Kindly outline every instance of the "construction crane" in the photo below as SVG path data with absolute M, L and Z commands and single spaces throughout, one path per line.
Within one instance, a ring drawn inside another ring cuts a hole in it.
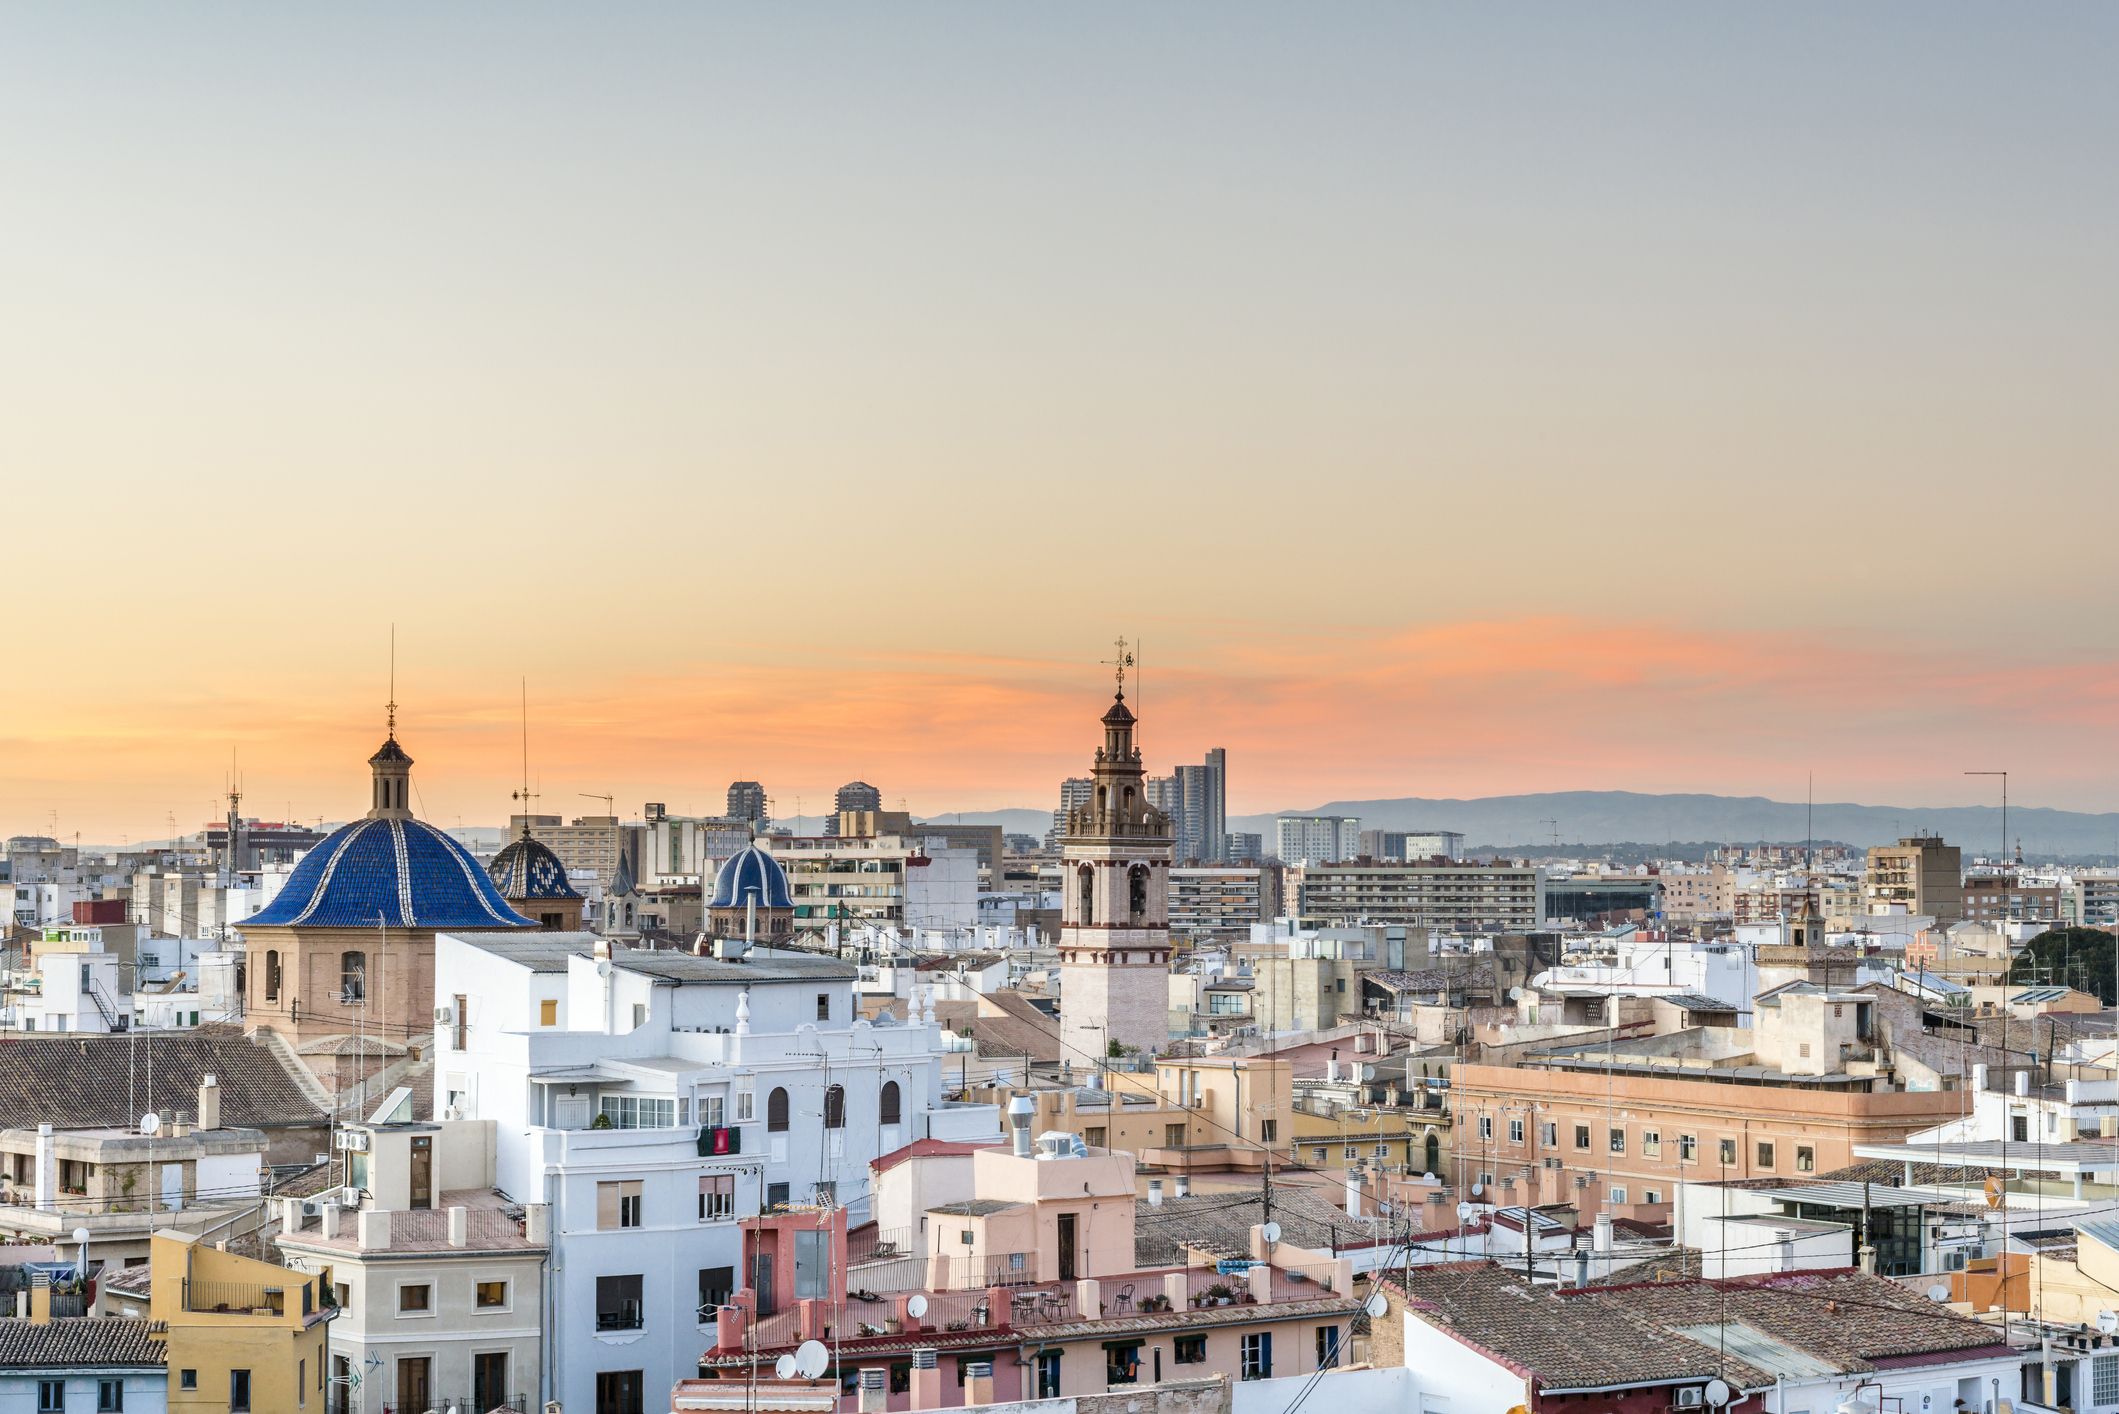
M 605 803 L 607 816 L 615 818 L 615 796 L 607 793 L 600 793 L 580 792 L 579 795 L 583 798 L 597 799 Z
M 1560 843 L 1557 826 L 1559 822 L 1555 819 L 1546 818 L 1537 822 L 1549 826 L 1551 831 L 1551 840 L 1553 848 L 1557 853 Z

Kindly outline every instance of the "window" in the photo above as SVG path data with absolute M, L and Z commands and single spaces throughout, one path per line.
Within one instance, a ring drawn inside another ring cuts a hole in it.
M 1477 1129 L 1478 1138 L 1482 1140 L 1491 1140 L 1494 1132 L 1492 1118 L 1488 1115 L 1481 1115 L 1478 1120 Z
M 1798 1172 L 1813 1172 L 1815 1168 L 1815 1154 L 1814 1147 L 1806 1145 L 1798 1145 L 1795 1152 L 1795 1165 Z
M 642 1182 L 638 1180 L 601 1181 L 597 1185 L 597 1225 L 599 1230 L 613 1230 L 639 1227 L 641 1223 Z
M 1626 1133 L 1622 1127 L 1613 1127 L 1608 1130 L 1609 1138 L 1609 1150 L 1612 1154 L 1621 1155 L 1626 1154 Z
M 902 1123 L 902 1092 L 897 1081 L 888 1081 L 880 1089 L 878 1103 L 878 1122 L 883 1125 L 896 1125 Z
M 124 1381 L 120 1379 L 99 1379 L 97 1387 L 97 1406 L 98 1414 L 117 1414 L 124 1409 Z
M 820 1206 L 827 1207 L 836 1207 L 836 1180 L 820 1180 L 813 1185 L 813 1202 Z M 797 1234 L 798 1239 L 816 1234 Z
M 1378 1143 L 1373 1146 L 1373 1154 L 1375 1158 L 1387 1159 L 1390 1154 L 1390 1147 L 1388 1143 Z
M 612 1331 L 637 1330 L 643 1326 L 642 1305 L 643 1277 L 638 1274 L 597 1277 L 596 1331 Z
M 1039 1353 L 1036 1358 L 1036 1397 L 1040 1399 L 1055 1399 L 1060 1397 L 1062 1352 L 1058 1350 L 1046 1350 Z
M 1719 1141 L 1719 1162 L 1725 1166 L 1734 1165 L 1737 1161 L 1737 1141 L 1732 1138 L 1724 1138 Z
M 1355 1160 L 1360 1157 L 1359 1145 L 1351 1143 L 1342 1146 L 1342 1154 L 1344 1159 Z
M 251 1372 L 247 1369 L 234 1369 L 229 1372 L 229 1408 L 232 1414 L 246 1414 L 251 1408 Z
M 1645 1189 L 1643 1195 L 1642 1200 L 1645 1204 L 1653 1206 L 1659 1204 L 1661 1199 L 1660 1191 L 1653 1189 Z
M 1260 1142 L 1267 1145 L 1271 1145 L 1277 1142 L 1277 1121 L 1270 1119 L 1260 1120 L 1259 1129 Z
M 432 1314 L 432 1290 L 430 1284 L 423 1283 L 402 1284 L 398 1288 L 398 1313 L 403 1314 Z
M 1591 1127 L 1586 1124 L 1575 1124 L 1574 1129 L 1574 1147 L 1579 1150 L 1588 1150 L 1591 1146 Z
M 735 1123 L 755 1122 L 755 1093 L 747 1088 L 735 1092 Z
M 699 1122 L 706 1127 L 713 1128 L 725 1127 L 726 1102 L 721 1096 L 703 1096 L 699 1102 Z
M 699 1269 L 698 1275 L 699 1317 L 701 1321 L 717 1320 L 717 1308 L 729 1303 L 734 1289 L 734 1266 L 719 1266 Z
M 1756 1146 L 1757 1166 L 1763 1169 L 1773 1169 L 1775 1162 L 1775 1144 L 1769 1141 L 1759 1141 Z
M 1660 1130 L 1643 1130 L 1641 1136 L 1641 1153 L 1644 1158 L 1660 1158 Z
M 783 1181 L 766 1185 L 765 1211 L 783 1210 L 789 1202 L 789 1185 Z
M 768 1133 L 783 1133 L 789 1129 L 789 1099 L 787 1091 L 783 1088 L 775 1088 L 768 1097 L 767 1118 Z
M 2011 1138 L 2013 1142 L 2023 1143 L 2028 1141 L 2028 1117 L 2023 1114 L 2011 1115 Z
M 179 1388 L 184 1391 L 195 1391 L 198 1387 L 197 1373 L 196 1369 L 181 1369 L 179 1373 Z
M 1086 925 L 1094 922 L 1094 876 L 1090 866 L 1084 864 L 1078 872 L 1077 905 L 1078 921 Z
M 1135 864 L 1129 869 L 1128 878 L 1129 910 L 1131 917 L 1136 920 L 1142 918 L 1148 911 L 1148 871 L 1145 865 Z M 1345 987 L 1342 981 L 1341 990 Z
M 1542 1122 L 1540 1129 L 1540 1142 L 1543 1147 L 1550 1148 L 1558 1148 L 1558 1127 L 1556 1122 Z
M 1109 1385 L 1133 1384 L 1138 1382 L 1140 1352 L 1143 1341 L 1126 1341 L 1106 1342 L 1104 1348 L 1106 1355 L 1106 1380 Z
M 266 1003 L 275 1002 L 278 998 L 281 986 L 281 966 L 279 950 L 273 949 L 266 952 L 265 957 L 264 978 Z
M 830 1021 L 830 997 L 828 993 L 820 993 L 816 995 L 815 1002 L 816 1019 L 822 1021 Z
M 1173 1350 L 1174 1362 L 1179 1365 L 1204 1363 L 1207 1359 L 1206 1346 L 1206 1337 L 1202 1335 L 1177 1335 L 1173 1341 Z
M 609 1119 L 612 1128 L 631 1129 L 671 1128 L 677 1124 L 675 1097 L 662 1098 L 625 1095 L 605 1095 L 599 1100 L 599 1113 Z
M 539 1024 L 544 1027 L 551 1027 L 557 1025 L 557 999 L 544 999 L 539 1002 Z
M 1316 1364 L 1319 1369 L 1331 1369 L 1339 1363 L 1341 1331 L 1337 1325 L 1323 1325 L 1316 1328 L 1315 1334 L 1316 1346 Z
M 1323 1146 L 1312 1146 L 1313 1163 L 1326 1163 L 1327 1155 L 1327 1149 Z
M 2093 1402 L 2100 1405 L 2119 1403 L 2119 1355 L 2108 1355 L 2095 1358 L 2092 1372 Z
M 1609 1189 L 1608 1200 L 1612 1205 L 1625 1205 L 1628 1201 L 1628 1190 L 1623 1186 L 1614 1186 Z
M 486 1280 L 475 1283 L 474 1292 L 475 1308 L 484 1310 L 505 1309 L 509 1303 L 509 1283 L 504 1280 Z
M 1084 1141 L 1087 1146 L 1093 1148 L 1102 1148 L 1107 1146 L 1107 1140 L 1108 1136 L 1107 1127 L 1099 1126 L 1084 1127 Z
M 910 1385 L 911 1365 L 907 1363 L 894 1363 L 889 1370 L 888 1392 L 892 1394 L 909 1394 Z
M 1186 1125 L 1182 1123 L 1165 1124 L 1165 1147 L 1182 1147 L 1186 1141 Z M 1323 1156 L 1321 1150 L 1317 1156 L 1321 1160 Z
M 65 1382 L 61 1380 L 39 1380 L 37 1388 L 37 1409 L 40 1414 L 63 1414 L 65 1403 Z
M 1509 1122 L 1509 1143 L 1520 1146 L 1524 1142 L 1525 1130 L 1524 1121 L 1519 1118 L 1512 1118 Z
M 733 1220 L 735 1204 L 735 1175 L 731 1173 L 704 1174 L 699 1178 L 698 1219 L 703 1222 Z
M 366 963 L 365 952 L 351 949 L 341 954 L 341 1002 L 348 1005 L 360 1005 L 365 999 L 365 981 Z
M 823 1110 L 824 1116 L 824 1124 L 827 1129 L 843 1129 L 845 1125 L 845 1094 L 843 1086 L 834 1084 L 825 1089 Z
M 1259 1332 L 1243 1335 L 1240 1344 L 1241 1368 L 1241 1379 L 1246 1380 L 1268 1379 L 1272 1374 L 1272 1332 Z
M 298 1405 L 306 1407 L 307 1398 L 306 1359 L 298 1360 L 296 1389 Z M 320 1363 L 320 1373 L 322 1367 Z
M 1696 1136 L 1689 1134 L 1681 1134 L 1679 1138 L 1679 1158 L 1682 1163 L 1696 1162 L 1697 1152 L 1697 1143 Z

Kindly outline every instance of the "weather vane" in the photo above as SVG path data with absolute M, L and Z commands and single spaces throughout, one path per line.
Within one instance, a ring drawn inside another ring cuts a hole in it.
M 1115 667 L 1118 697 L 1123 698 L 1124 681 L 1127 669 L 1134 665 L 1134 656 L 1128 651 L 1126 638 L 1122 635 L 1115 641 L 1116 657 L 1111 660 L 1104 660 L 1107 664 Z

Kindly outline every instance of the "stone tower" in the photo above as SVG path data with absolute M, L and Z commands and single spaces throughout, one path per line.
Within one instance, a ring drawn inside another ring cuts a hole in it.
M 1122 665 L 1116 698 L 1103 717 L 1104 743 L 1095 756 L 1089 802 L 1069 810 L 1063 840 L 1060 1023 L 1064 1057 L 1078 1066 L 1106 1056 L 1113 1044 L 1149 1055 L 1163 1050 L 1168 1038 L 1169 874 L 1174 845 L 1172 821 L 1147 801 L 1141 753 L 1134 743 L 1135 717 L 1124 701 Z

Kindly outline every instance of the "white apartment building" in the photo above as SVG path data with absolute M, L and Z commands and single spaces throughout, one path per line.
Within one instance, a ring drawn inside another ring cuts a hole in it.
M 495 1126 L 494 1186 L 519 1203 L 548 1205 L 552 1254 L 545 1396 L 570 1409 L 638 1409 L 642 1391 L 665 1391 L 714 1343 L 719 1309 L 740 1286 L 753 1287 L 765 1312 L 792 1297 L 788 1272 L 744 1271 L 739 1219 L 779 1205 L 838 1204 L 856 1224 L 869 1216 L 868 1164 L 918 1137 L 969 1138 L 999 1133 L 992 1106 L 940 1106 L 942 1046 L 934 1024 L 874 1024 L 854 1019 L 856 968 L 816 955 L 755 949 L 739 960 L 620 948 L 590 933 L 442 934 L 436 937 L 436 1105 L 442 1115 L 491 1119 Z
M 1358 857 L 1360 846 L 1360 821 L 1358 817 L 1304 816 L 1281 816 L 1276 819 L 1276 854 L 1284 864 L 1330 864 Z
M 927 929 L 975 929 L 979 922 L 979 861 L 976 849 L 944 846 L 919 836 L 916 826 L 912 834 L 865 837 L 776 837 L 759 841 L 785 869 L 798 931 L 821 929 L 832 922 L 847 926 L 870 924 Z

